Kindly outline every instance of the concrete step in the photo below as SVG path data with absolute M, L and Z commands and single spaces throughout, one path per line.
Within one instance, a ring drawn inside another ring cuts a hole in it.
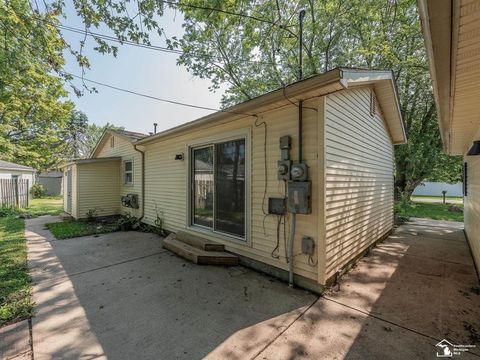
M 185 231 L 178 231 L 176 234 L 176 238 L 181 241 L 187 244 L 202 250 L 207 251 L 214 251 L 221 252 L 225 251 L 224 245 L 216 243 L 198 236 L 184 232 Z
M 163 240 L 163 247 L 186 259 L 191 261 L 196 264 L 205 265 L 220 265 L 233 266 L 238 265 L 239 261 L 238 257 L 232 254 L 226 252 L 212 251 L 206 251 L 190 245 L 177 239 L 174 234 L 171 234 Z

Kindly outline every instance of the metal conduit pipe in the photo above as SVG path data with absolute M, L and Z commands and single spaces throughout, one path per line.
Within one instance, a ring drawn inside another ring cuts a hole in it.
M 296 228 L 296 213 L 292 213 L 292 222 L 290 231 L 289 254 L 289 286 L 294 288 L 294 243 Z M 303 101 L 300 99 L 298 107 L 298 160 L 300 164 L 303 160 Z M 306 12 L 304 9 L 299 12 L 299 73 L 298 79 L 300 82 L 303 78 L 303 22 Z
M 294 248 L 294 240 L 296 228 L 296 214 L 292 212 L 292 222 L 290 232 L 289 255 L 289 285 L 290 287 L 294 287 L 294 275 L 293 270 L 294 272 L 293 264 L 294 254 L 293 256 Z

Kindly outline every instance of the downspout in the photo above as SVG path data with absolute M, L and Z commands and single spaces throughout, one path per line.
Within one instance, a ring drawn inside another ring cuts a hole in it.
M 141 180 L 142 185 L 141 194 L 141 205 L 142 203 L 141 210 L 141 216 L 139 217 L 139 221 L 140 223 L 143 219 L 145 214 L 145 152 L 141 150 L 138 149 L 136 144 L 134 144 L 134 150 L 140 153 L 141 155 L 141 160 L 142 158 L 141 164 L 142 172 L 141 170 L 142 178 L 142 182 Z

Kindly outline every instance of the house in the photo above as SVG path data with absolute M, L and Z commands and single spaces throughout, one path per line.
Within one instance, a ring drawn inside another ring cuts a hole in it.
M 153 135 L 134 140 L 121 137 L 112 132 L 104 135 L 91 158 L 69 164 L 71 171 L 77 171 L 76 185 L 71 186 L 73 202 L 86 201 L 90 203 L 70 212 L 76 217 L 82 217 L 97 198 L 96 206 L 103 209 L 102 214 L 114 214 L 127 209 L 121 205 L 122 195 L 129 193 L 139 195 L 139 208 L 135 213 L 147 224 L 153 225 L 160 215 L 166 230 L 203 239 L 214 244 L 220 244 L 229 252 L 237 255 L 244 264 L 284 278 L 314 290 L 332 281 L 334 277 L 371 246 L 389 234 L 393 226 L 393 145 L 406 143 L 406 137 L 392 72 L 340 68 L 296 83 L 202 118 Z M 132 183 L 126 192 L 125 185 L 132 179 Z M 114 150 L 120 145 L 124 150 Z
M 418 4 L 430 68 L 438 116 L 438 122 L 446 154 L 463 156 L 464 164 L 463 170 L 464 174 L 463 188 L 464 202 L 464 221 L 465 231 L 476 265 L 477 273 L 480 267 L 480 104 L 478 97 L 480 90 L 480 5 L 479 1 L 420 0 Z
M 37 183 L 44 186 L 46 195 L 54 196 L 63 195 L 63 172 L 59 171 L 47 171 L 39 174 L 37 178 Z
M 135 149 L 135 142 L 145 137 L 145 134 L 121 130 L 113 130 L 107 129 L 103 133 L 89 158 L 74 160 L 64 165 L 64 211 L 76 218 L 85 218 L 89 212 L 98 216 L 108 216 L 128 212 L 135 216 L 139 216 L 139 209 L 143 200 L 140 196 L 139 202 L 131 207 L 122 206 L 121 197 L 130 194 L 138 195 L 141 191 L 142 181 L 142 159 L 141 152 Z
M 24 180 L 28 180 L 28 188 L 30 189 L 35 182 L 35 174 L 36 170 L 31 167 L 1 160 L 0 161 L 0 179 L 11 179 Z

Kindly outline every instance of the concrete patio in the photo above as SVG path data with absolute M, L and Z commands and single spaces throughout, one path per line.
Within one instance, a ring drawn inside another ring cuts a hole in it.
M 416 220 L 399 228 L 394 235 L 378 246 L 341 280 L 338 286 L 321 298 L 240 266 L 231 268 L 200 266 L 188 263 L 161 248 L 161 238 L 151 234 L 130 232 L 55 241 L 43 225 L 54 220 L 49 217 L 27 220 L 29 260 L 34 284 L 33 299 L 37 304 L 37 315 L 32 321 L 34 359 L 69 358 L 108 359 L 194 359 L 206 357 L 213 359 L 321 359 L 380 359 L 435 358 L 435 344 L 444 338 L 455 344 L 477 344 L 476 348 L 460 356 L 464 359 L 480 357 L 480 304 L 479 285 L 460 223 Z

